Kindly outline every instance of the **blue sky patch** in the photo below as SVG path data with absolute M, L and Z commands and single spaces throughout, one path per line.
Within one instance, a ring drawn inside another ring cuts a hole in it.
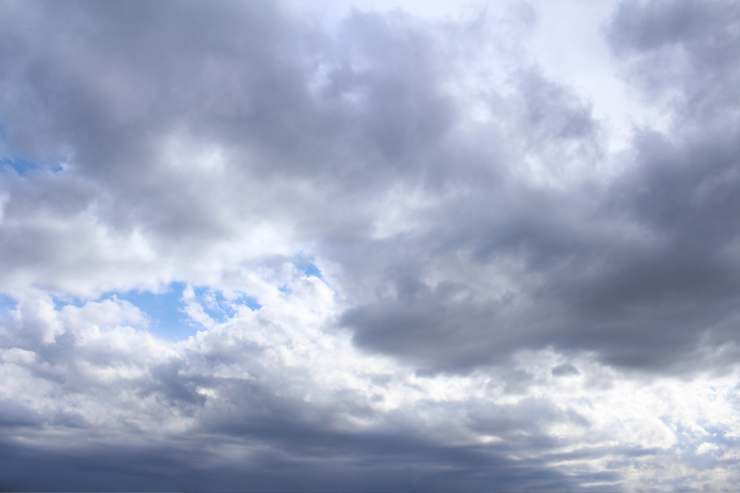
M 209 288 L 201 287 L 195 287 L 194 292 L 197 299 L 201 304 L 206 314 L 212 319 L 219 323 L 223 322 L 227 319 L 233 316 L 236 312 L 220 291 L 216 291 Z
M 31 174 L 45 171 L 49 171 L 53 173 L 58 173 L 63 171 L 63 166 L 59 163 L 44 163 L 19 157 L 5 157 L 0 159 L 0 170 L 5 171 L 10 170 L 21 176 L 27 176 Z
M 93 301 L 102 301 L 114 298 L 127 301 L 134 305 L 147 315 L 150 320 L 150 330 L 159 337 L 171 340 L 176 340 L 184 338 L 192 334 L 195 330 L 195 325 L 184 312 L 181 299 L 185 284 L 178 282 L 170 283 L 162 292 L 155 292 L 144 290 L 114 291 L 107 292 Z M 55 309 L 59 310 L 68 305 L 82 307 L 88 300 L 76 297 L 58 297 L 53 297 Z
M 155 292 L 144 290 L 116 291 L 107 292 L 97 299 L 98 301 L 116 298 L 127 301 L 134 305 L 147 315 L 151 321 L 150 330 L 159 337 L 171 340 L 178 340 L 183 339 L 191 335 L 201 328 L 199 324 L 188 317 L 182 297 L 187 284 L 180 282 L 172 282 L 163 291 Z M 221 291 L 205 287 L 193 287 L 193 291 L 197 300 L 202 306 L 206 314 L 217 323 L 222 323 L 236 314 L 237 305 L 244 305 L 253 310 L 259 310 L 262 306 L 255 297 L 243 294 L 232 300 L 227 300 Z M 67 305 L 82 306 L 87 301 L 82 299 L 73 297 L 53 297 L 55 309 L 59 310 Z M 3 310 L 3 298 L 0 298 L 0 310 Z
M 261 309 L 263 305 L 259 303 L 258 299 L 254 297 L 246 295 L 241 295 L 237 300 L 238 302 L 247 306 L 254 311 Z
M 262 306 L 256 298 L 243 294 L 239 295 L 235 300 L 227 300 L 221 291 L 212 289 L 205 287 L 195 287 L 194 292 L 196 297 L 203 307 L 207 315 L 218 323 L 223 323 L 229 318 L 233 317 L 237 312 L 236 305 L 247 305 L 252 311 L 259 310 Z
M 52 296 L 52 300 L 54 305 L 54 310 L 60 310 L 64 307 L 68 305 L 72 305 L 78 307 L 83 306 L 87 300 L 77 297 L 72 297 Z
M 0 313 L 4 313 L 13 310 L 18 304 L 10 297 L 1 293 L 0 294 Z
M 114 296 L 131 303 L 147 314 L 151 320 L 151 331 L 163 338 L 176 340 L 188 337 L 195 332 L 195 325 L 184 312 L 181 299 L 185 284 L 180 282 L 173 282 L 163 292 L 154 292 L 142 290 L 135 290 L 124 292 L 108 293 L 102 298 L 110 298 Z
M 320 270 L 313 262 L 313 258 L 300 254 L 293 258 L 293 263 L 297 269 L 303 273 L 307 276 L 312 276 L 323 280 L 322 274 Z

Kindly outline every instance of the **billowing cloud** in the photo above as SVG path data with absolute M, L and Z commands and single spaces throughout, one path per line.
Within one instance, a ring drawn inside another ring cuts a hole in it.
M 0 2 L 0 273 L 0 490 L 483 491 L 620 491 L 729 490 L 738 478 L 731 464 L 738 459 L 737 373 L 740 267 L 737 220 L 740 142 L 736 92 L 740 11 L 732 2 L 626 1 L 572 25 L 610 50 L 610 60 L 593 60 L 620 92 L 624 108 L 646 107 L 625 135 L 623 111 L 610 120 L 603 90 L 573 86 L 550 59 L 543 62 L 542 35 L 564 42 L 548 25 L 561 20 L 544 7 L 516 3 L 462 15 L 440 15 L 443 5 L 380 10 L 329 2 L 320 14 L 299 2 Z

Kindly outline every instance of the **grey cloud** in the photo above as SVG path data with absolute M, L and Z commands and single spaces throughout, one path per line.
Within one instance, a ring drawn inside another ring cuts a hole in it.
M 41 156 L 50 150 L 70 156 L 73 170 L 39 181 L 9 179 L 4 214 L 10 222 L 3 229 L 3 247 L 10 274 L 63 292 L 75 289 L 75 273 L 89 271 L 87 293 L 113 288 L 122 272 L 133 276 L 129 283 L 154 285 L 173 279 L 172 270 L 134 259 L 121 266 L 99 254 L 100 244 L 78 242 L 75 227 L 66 232 L 27 221 L 27 203 L 51 190 L 56 194 L 32 204 L 37 213 L 53 210 L 72 225 L 90 215 L 125 240 L 142 233 L 156 252 L 179 267 L 199 267 L 198 259 L 213 257 L 254 220 L 275 221 L 338 266 L 338 280 L 354 303 L 343 318 L 360 346 L 412 360 L 427 370 L 459 370 L 503 360 L 517 349 L 548 347 L 595 351 L 614 364 L 657 370 L 674 364 L 708 338 L 718 344 L 735 341 L 729 333 L 707 332 L 736 313 L 731 301 L 739 285 L 731 244 L 736 234 L 728 215 L 734 208 L 734 120 L 720 105 L 737 74 L 716 58 L 718 84 L 703 77 L 708 50 L 731 43 L 734 7 L 718 1 L 705 16 L 688 16 L 696 4 L 622 4 L 609 25 L 609 40 L 633 60 L 648 63 L 665 43 L 685 47 L 686 97 L 670 108 L 679 116 L 700 105 L 703 127 L 674 128 L 668 137 L 639 131 L 627 156 L 634 165 L 607 185 L 590 180 L 558 190 L 527 183 L 520 175 L 532 159 L 556 176 L 569 165 L 592 170 L 604 157 L 601 129 L 586 101 L 532 69 L 507 71 L 509 88 L 483 87 L 477 101 L 491 114 L 488 122 L 470 122 L 460 93 L 449 89 L 464 79 L 465 51 L 454 45 L 473 46 L 477 28 L 424 24 L 401 14 L 352 13 L 332 35 L 287 16 L 271 3 L 227 4 L 216 10 L 195 3 L 108 7 L 83 2 L 33 11 L 20 4 L 7 8 L 28 26 L 55 39 L 47 48 L 25 30 L 7 29 L 3 36 L 18 49 L 5 52 L 8 70 L 3 83 L 16 91 L 1 103 L 9 148 Z M 393 191 L 418 195 L 424 205 L 406 210 L 415 228 L 380 240 L 372 234 L 378 221 L 402 206 L 378 206 Z M 202 168 L 167 154 L 169 143 L 189 149 L 219 149 L 223 168 Z M 508 293 L 493 295 L 493 277 L 508 285 Z M 689 310 L 687 300 L 707 300 L 702 309 Z
M 580 371 L 574 366 L 568 363 L 563 363 L 552 368 L 551 372 L 553 376 L 570 376 L 579 375 Z
M 163 404 L 161 420 L 175 420 L 184 415 L 195 419 L 195 425 L 186 435 L 144 431 L 136 423 L 143 415 L 132 415 L 133 422 L 119 423 L 120 429 L 95 426 L 76 416 L 56 416 L 52 419 L 8 423 L 3 426 L 35 426 L 23 442 L 4 435 L 0 441 L 4 459 L 0 472 L 7 487 L 18 490 L 44 489 L 48 491 L 110 489 L 116 491 L 151 488 L 191 491 L 372 491 L 402 488 L 429 491 L 479 491 L 490 487 L 499 492 L 533 491 L 613 491 L 608 487 L 594 489 L 579 486 L 595 480 L 617 481 L 620 475 L 612 473 L 565 475 L 537 456 L 564 445 L 543 433 L 542 426 L 561 421 L 583 424 L 573 412 L 561 412 L 546 401 L 525 400 L 516 405 L 496 406 L 482 402 L 470 409 L 463 403 L 457 410 L 470 421 L 465 425 L 476 431 L 499 434 L 507 439 L 504 443 L 485 446 L 448 444 L 419 427 L 410 427 L 403 415 L 365 430 L 348 429 L 342 417 L 350 415 L 360 418 L 374 417 L 368 406 L 362 404 L 363 395 L 351 395 L 323 404 L 309 402 L 282 392 L 256 368 L 251 368 L 258 379 L 233 379 L 209 375 L 200 369 L 197 354 L 185 361 L 156 367 L 140 382 L 117 383 L 108 393 L 100 389 L 86 389 L 98 398 L 110 399 L 110 405 L 144 405 L 148 401 L 127 400 L 125 396 L 132 389 L 147 389 L 139 398 L 152 397 Z M 217 398 L 193 399 L 193 384 L 216 390 Z M 17 406 L 0 403 L 0 416 L 9 415 Z M 217 353 L 205 353 L 218 373 Z M 64 399 L 85 394 L 80 390 L 64 393 Z M 534 455 L 526 459 L 511 459 L 512 454 Z M 445 404 L 429 403 L 430 410 Z M 244 356 L 242 364 L 249 364 L 250 356 Z
M 589 424 L 587 419 L 572 410 L 561 410 L 547 400 L 531 398 L 524 398 L 514 405 L 505 405 L 494 407 L 483 405 L 476 405 L 475 401 L 468 403 L 470 426 L 477 431 L 506 438 L 504 447 L 516 448 L 517 442 L 541 442 L 535 447 L 539 449 L 556 448 L 558 441 L 551 438 L 544 432 L 545 428 L 557 423 L 563 423 L 588 428 Z
M 35 411 L 19 403 L 12 400 L 6 400 L 4 399 L 0 401 L 0 429 L 29 426 L 35 426 L 42 423 L 42 417 L 38 415 Z
M 443 296 L 440 286 L 350 309 L 343 321 L 355 331 L 357 343 L 372 349 L 413 356 L 426 365 L 436 359 L 439 369 L 458 369 L 496 361 L 516 348 L 553 346 L 562 350 L 577 349 L 596 351 L 608 362 L 621 366 L 656 371 L 692 371 L 707 357 L 720 364 L 733 361 L 710 356 L 721 347 L 738 343 L 729 328 L 735 317 L 740 270 L 734 250 L 738 235 L 732 211 L 736 210 L 738 124 L 733 95 L 737 72 L 725 58 L 731 51 L 737 9 L 730 3 L 716 2 L 703 15 L 687 15 L 700 4 L 688 2 L 659 2 L 655 4 L 627 2 L 618 8 L 608 30 L 618 54 L 630 47 L 628 65 L 637 63 L 634 74 L 647 97 L 680 91 L 668 108 L 677 120 L 665 135 L 648 129 L 635 130 L 631 151 L 621 158 L 631 161 L 625 171 L 607 184 L 592 183 L 562 193 L 518 186 L 493 187 L 488 194 L 474 189 L 462 199 L 434 209 L 428 232 L 405 249 L 436 268 L 446 261 L 465 271 L 477 268 L 494 274 L 497 265 L 518 266 L 516 287 L 508 297 L 490 297 L 476 277 L 451 274 L 447 284 L 459 285 L 462 295 Z M 651 79 L 661 76 L 662 64 L 655 62 L 656 54 L 683 67 L 682 81 Z M 568 137 L 563 128 L 542 137 L 553 146 L 565 146 Z M 568 105 L 551 96 L 546 116 L 562 111 Z M 682 54 L 659 51 L 667 43 L 682 47 Z M 415 271 L 421 285 L 431 268 Z M 596 154 L 582 154 L 587 160 L 599 156 L 598 146 Z M 468 252 L 473 254 L 469 262 L 459 262 Z
M 123 489 L 284 489 L 354 491 L 385 489 L 479 491 L 494 484 L 497 491 L 574 491 L 582 483 L 619 481 L 617 471 L 563 475 L 547 460 L 618 457 L 626 462 L 648 450 L 599 449 L 560 453 L 544 425 L 590 426 L 578 412 L 524 399 L 516 406 L 459 410 L 468 431 L 503 435 L 504 446 L 455 447 L 403 426 L 350 431 L 337 426 L 348 416 L 361 420 L 374 416 L 365 398 L 338 392 L 331 407 L 307 403 L 259 365 L 260 346 L 227 342 L 215 352 L 185 351 L 185 360 L 174 362 L 150 349 L 124 351 L 78 337 L 70 328 L 42 317 L 53 295 L 94 297 L 112 289 L 155 288 L 167 282 L 223 279 L 240 268 L 291 255 L 283 251 L 254 259 L 241 241 L 265 222 L 324 262 L 347 307 L 337 320 L 362 350 L 389 355 L 428 378 L 442 372 L 502 371 L 507 392 L 521 395 L 534 378 L 527 371 L 503 370 L 521 350 L 555 349 L 568 357 L 585 352 L 612 366 L 664 374 L 722 368 L 736 356 L 740 257 L 737 253 L 738 124 L 737 7 L 731 3 L 665 2 L 621 2 L 606 34 L 630 81 L 675 119 L 666 130 L 636 128 L 628 150 L 612 159 L 619 171 L 605 183 L 595 171 L 606 158 L 604 131 L 586 99 L 501 50 L 488 59 L 485 18 L 469 25 L 424 22 L 404 14 L 352 13 L 332 32 L 292 17 L 270 2 L 197 3 L 7 2 L 0 5 L 0 119 L 3 150 L 44 162 L 66 162 L 63 171 L 20 176 L 8 168 L 0 172 L 0 290 L 19 302 L 19 318 L 2 317 L 1 345 L 34 353 L 23 370 L 68 397 L 94 392 L 98 400 L 141 399 L 150 419 L 185 420 L 198 432 L 189 444 L 173 439 L 158 447 L 88 448 L 66 453 L 6 441 L 5 477 L 12 488 L 102 489 L 113 481 Z M 225 448 L 256 442 L 244 463 L 229 463 L 198 449 L 208 439 Z M 12 427 L 44 423 L 14 407 L 0 405 L 0 422 Z M 93 377 L 96 370 L 124 371 L 144 369 L 113 389 Z M 494 59 L 501 77 L 479 78 L 472 89 L 465 85 L 478 61 Z M 57 413 L 46 425 L 67 428 L 94 426 L 73 414 Z M 235 365 L 259 377 L 249 383 L 212 374 Z M 509 455 L 547 450 L 549 458 L 514 461 Z M 547 366 L 553 377 L 579 373 L 574 365 Z M 24 466 L 37 453 L 48 481 Z M 144 425 L 126 421 L 128 432 Z
M 4 445 L 3 490 L 20 489 L 42 489 L 48 491 L 61 491 L 60 480 L 71 488 L 82 491 L 102 489 L 117 491 L 146 488 L 175 489 L 183 491 L 332 491 L 364 492 L 402 488 L 409 490 L 440 491 L 475 491 L 492 487 L 503 493 L 521 491 L 521 487 L 537 492 L 562 490 L 583 491 L 572 483 L 570 479 L 545 470 L 538 469 L 536 464 L 515 465 L 505 459 L 493 457 L 476 450 L 422 448 L 422 444 L 389 438 L 374 444 L 373 448 L 387 450 L 395 446 L 409 449 L 379 463 L 344 461 L 338 468 L 310 460 L 296 461 L 270 453 L 256 453 L 258 460 L 250 464 L 239 464 L 231 467 L 200 465 L 213 459 L 209 454 L 194 450 L 187 456 L 172 454 L 172 450 L 155 447 L 122 447 L 115 450 L 94 449 L 85 450 L 83 454 L 32 450 L 18 445 Z M 428 466 L 420 460 L 435 456 L 442 463 L 461 462 L 461 468 Z M 32 454 L 38 469 L 46 471 L 44 475 L 33 474 L 23 466 Z M 484 473 L 473 475 L 471 465 L 477 463 L 486 468 Z M 410 462 L 395 462 L 398 457 L 406 454 Z M 357 437 L 350 437 L 363 449 L 363 441 Z
M 142 395 L 153 395 L 164 400 L 169 405 L 174 407 L 181 406 L 202 406 L 207 401 L 206 397 L 197 393 L 197 386 L 210 383 L 207 379 L 197 375 L 191 375 L 183 374 L 184 370 L 182 363 L 172 362 L 155 367 L 151 371 L 151 386 L 142 390 Z
M 619 49 L 640 51 L 656 49 L 668 44 L 679 44 L 701 38 L 723 21 L 721 14 L 725 8 L 730 7 L 730 2 L 717 2 L 709 7 L 697 1 L 683 1 L 663 0 L 656 2 L 641 2 L 635 1 L 623 2 L 616 11 L 612 19 L 609 33 L 611 42 Z
M 66 210 L 65 219 L 85 217 L 86 211 L 123 236 L 143 231 L 159 254 L 187 262 L 234 238 L 246 218 L 281 221 L 340 267 L 341 284 L 358 299 L 343 319 L 363 347 L 417 360 L 426 369 L 468 368 L 493 361 L 520 348 L 553 347 L 594 350 L 620 365 L 661 368 L 696 346 L 705 330 L 735 313 L 728 303 L 737 289 L 737 271 L 728 249 L 735 231 L 723 217 L 733 208 L 734 140 L 719 133 L 677 131 L 671 139 L 638 133 L 633 147 L 634 166 L 608 186 L 588 183 L 562 191 L 524 184 L 516 173 L 532 158 L 557 175 L 562 162 L 593 168 L 602 157 L 601 132 L 587 102 L 532 69 L 509 72 L 512 92 L 485 87 L 480 100 L 492 114 L 489 123 L 468 122 L 462 102 L 449 86 L 458 83 L 465 60 L 453 43 L 475 42 L 465 30 L 417 23 L 407 16 L 354 13 L 331 35 L 284 15 L 271 3 L 227 4 L 217 10 L 194 4 L 102 7 L 83 3 L 47 7 L 65 21 L 55 31 L 47 24 L 51 18 L 14 5 L 15 15 L 58 40 L 45 50 L 25 32 L 9 29 L 4 36 L 21 48 L 6 54 L 11 70 L 4 83 L 22 92 L 2 103 L 9 145 L 23 152 L 64 148 L 74 165 L 71 175 L 5 185 L 11 196 L 4 214 L 12 220 L 26 214 L 22 203 L 48 189 L 59 190 L 57 198 L 34 203 L 34 209 Z M 609 30 L 614 46 L 632 48 L 631 57 L 647 57 L 666 42 L 686 46 L 689 74 L 702 72 L 708 42 L 732 38 L 729 27 L 716 34 L 706 26 L 731 22 L 734 9 L 718 4 L 707 16 L 691 17 L 683 11 L 694 7 L 660 3 L 644 17 L 639 3 L 619 7 Z M 39 280 L 65 291 L 85 260 L 96 259 L 100 278 L 112 265 L 97 255 L 98 245 L 78 246 L 74 229 L 67 233 L 31 224 L 3 228 L 5 257 L 20 277 L 38 269 Z M 393 187 L 419 194 L 432 204 L 409 214 L 420 226 L 416 231 L 379 240 L 372 237 L 373 225 L 392 209 L 372 209 Z M 166 140 L 177 144 L 220 148 L 226 172 L 169 162 Z M 493 298 L 486 284 L 463 271 L 503 269 L 517 269 L 507 274 L 511 295 Z M 710 117 L 721 94 L 703 92 L 687 86 L 690 105 L 700 104 Z M 683 301 L 711 297 L 711 306 L 685 317 Z M 736 73 L 727 68 L 718 73 L 728 88 Z M 395 290 L 395 299 L 375 299 L 374 292 Z M 672 328 L 644 331 L 646 323 Z M 115 287 L 93 277 L 98 289 Z M 141 279 L 148 265 L 134 263 Z M 649 336 L 663 351 L 642 343 Z M 85 197 L 64 189 L 78 185 Z M 444 266 L 458 262 L 460 273 Z M 188 56 L 171 57 L 173 49 Z
M 738 81 L 740 74 L 736 66 L 738 34 L 736 27 L 740 14 L 737 4 L 730 1 L 705 2 L 668 0 L 657 2 L 624 2 L 616 11 L 606 33 L 615 52 L 627 58 L 627 72 L 631 78 L 645 93 L 647 99 L 663 101 L 678 118 L 687 119 L 680 127 L 685 127 L 701 121 L 704 128 L 737 104 L 732 88 Z M 671 105 L 676 102 L 681 104 L 677 107 Z

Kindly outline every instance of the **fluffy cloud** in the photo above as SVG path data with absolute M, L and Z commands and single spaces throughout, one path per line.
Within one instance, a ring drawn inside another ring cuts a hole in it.
M 609 123 L 595 116 L 592 100 L 542 70 L 527 41 L 538 27 L 537 9 L 521 5 L 460 20 L 357 9 L 326 23 L 271 2 L 70 3 L 0 3 L 0 152 L 0 437 L 3 489 L 122 489 L 359 491 L 376 490 L 472 491 L 670 491 L 676 487 L 721 491 L 739 479 L 730 464 L 737 458 L 737 298 L 740 293 L 737 204 L 738 113 L 735 102 L 738 10 L 731 2 L 624 1 L 601 23 L 618 71 L 661 121 L 633 127 L 626 146 L 615 152 Z M 175 304 L 192 336 L 170 341 L 158 334 L 155 318 L 126 293 L 161 294 L 175 284 L 184 288 Z

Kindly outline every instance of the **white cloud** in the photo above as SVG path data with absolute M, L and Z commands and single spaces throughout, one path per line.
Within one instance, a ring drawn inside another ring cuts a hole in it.
M 638 1 L 608 7 L 564 2 L 497 8 L 436 2 L 368 2 L 322 2 L 198 4 L 2 4 L 0 19 L 0 151 L 43 164 L 0 171 L 0 293 L 13 302 L 0 307 L 0 446 L 8 454 L 0 473 L 22 489 L 73 489 L 115 483 L 130 489 L 233 489 L 235 485 L 311 491 L 360 491 L 372 480 L 381 490 L 476 491 L 494 484 L 507 491 L 673 491 L 678 486 L 709 491 L 731 488 L 739 477 L 730 463 L 738 454 L 736 303 L 740 288 L 736 250 L 737 116 L 732 104 L 737 71 L 728 60 L 737 34 L 722 1 L 703 13 L 665 1 L 646 14 Z M 164 299 L 168 286 L 185 286 L 174 306 L 192 335 L 167 341 L 158 333 L 157 314 L 126 292 Z M 661 71 L 665 61 L 680 61 L 680 85 Z

